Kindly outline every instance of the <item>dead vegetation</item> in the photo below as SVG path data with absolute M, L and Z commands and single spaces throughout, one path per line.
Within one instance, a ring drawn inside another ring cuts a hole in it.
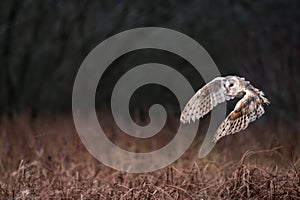
M 71 118 L 67 117 L 62 117 L 55 120 L 38 118 L 32 121 L 25 115 L 11 121 L 3 118 L 1 122 L 0 155 L 0 167 L 1 171 L 0 186 L 0 199 L 300 199 L 300 165 L 297 132 L 290 129 L 277 129 L 278 133 L 271 135 L 275 130 L 270 127 L 263 126 L 251 127 L 246 135 L 241 134 L 227 138 L 220 142 L 210 154 L 203 160 L 197 159 L 197 144 L 194 144 L 180 160 L 168 167 L 154 172 L 141 174 L 132 174 L 121 172 L 108 168 L 91 157 L 81 144 L 75 132 Z

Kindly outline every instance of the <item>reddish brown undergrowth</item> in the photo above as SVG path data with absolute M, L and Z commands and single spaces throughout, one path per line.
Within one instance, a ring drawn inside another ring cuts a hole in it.
M 114 170 L 107 167 L 100 163 L 91 156 L 82 145 L 76 133 L 71 117 L 62 117 L 50 118 L 42 117 L 32 120 L 24 114 L 12 119 L 2 118 L 0 128 L 0 199 L 300 199 L 300 164 L 298 131 L 284 124 L 275 125 L 271 122 L 261 123 L 251 126 L 246 130 L 246 134 L 241 133 L 225 138 L 218 143 L 210 154 L 204 159 L 198 159 L 197 154 L 200 143 L 196 141 L 180 160 L 168 167 L 154 172 L 141 174 L 131 174 Z M 204 135 L 199 134 L 199 139 Z M 116 140 L 122 140 L 116 136 Z

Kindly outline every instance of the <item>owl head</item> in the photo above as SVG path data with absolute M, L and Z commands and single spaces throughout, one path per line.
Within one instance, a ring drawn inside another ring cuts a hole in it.
M 244 91 L 244 87 L 245 79 L 237 76 L 226 76 L 223 81 L 222 86 L 224 88 L 226 96 L 237 96 L 242 95 Z

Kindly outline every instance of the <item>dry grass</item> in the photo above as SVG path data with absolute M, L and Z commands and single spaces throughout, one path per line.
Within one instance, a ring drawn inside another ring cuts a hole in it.
M 11 121 L 5 118 L 1 120 L 0 135 L 0 195 L 1 199 L 147 199 L 300 199 L 300 165 L 298 131 L 282 125 L 274 126 L 270 122 L 268 126 L 258 124 L 250 127 L 246 134 L 237 134 L 220 141 L 208 157 L 202 160 L 197 159 L 198 143 L 193 144 L 186 154 L 176 163 L 164 169 L 149 173 L 141 174 L 129 174 L 111 169 L 103 165 L 91 157 L 83 147 L 75 132 L 71 117 L 59 117 L 54 120 L 49 118 L 40 118 L 32 121 L 24 114 Z

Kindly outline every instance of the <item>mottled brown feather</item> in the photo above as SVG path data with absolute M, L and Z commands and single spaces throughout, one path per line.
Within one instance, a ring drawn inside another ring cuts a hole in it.
M 216 142 L 221 138 L 227 135 L 233 134 L 241 131 L 246 129 L 250 123 L 254 121 L 263 115 L 264 111 L 262 104 L 263 102 L 260 98 L 260 97 L 251 92 L 248 93 L 250 94 L 245 95 L 237 104 L 237 105 L 233 111 L 228 115 L 220 126 L 219 126 L 213 139 L 213 142 Z

